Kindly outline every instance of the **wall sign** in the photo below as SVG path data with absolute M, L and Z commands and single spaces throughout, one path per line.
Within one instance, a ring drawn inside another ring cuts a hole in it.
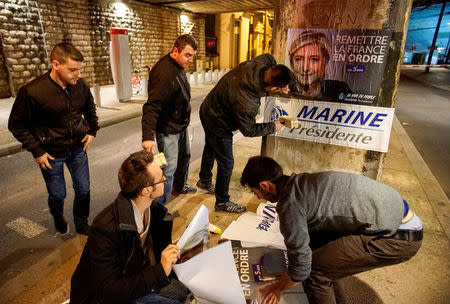
M 389 143 L 390 134 L 394 112 L 394 108 L 389 108 L 368 106 L 330 102 L 296 99 L 291 99 L 276 97 L 266 97 L 265 101 L 264 122 L 278 120 L 281 115 L 291 128 L 286 127 L 274 135 L 277 136 L 308 141 L 324 143 L 348 147 L 371 150 L 382 152 L 387 152 Z
M 391 35 L 391 30 L 375 30 L 367 29 L 363 30 L 335 29 L 288 29 L 285 63 L 296 75 L 295 95 L 300 98 L 327 101 L 341 102 L 355 104 L 376 105 L 388 54 Z

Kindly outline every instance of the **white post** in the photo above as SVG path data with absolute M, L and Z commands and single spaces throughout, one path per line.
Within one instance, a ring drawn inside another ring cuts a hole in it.
M 203 85 L 205 84 L 205 73 L 203 70 L 200 74 L 200 84 Z
M 94 93 L 93 96 L 94 94 L 94 98 L 95 104 L 99 107 L 101 107 L 101 102 L 100 91 L 100 87 L 96 84 L 94 84 L 93 89 Z
M 213 80 L 213 81 L 217 82 L 219 79 L 218 72 L 220 72 L 216 69 L 215 71 L 214 69 Z
M 208 84 L 212 84 L 212 75 L 213 77 L 212 72 L 211 70 L 208 70 L 206 79 L 206 83 Z
M 193 75 L 193 86 L 198 86 L 198 74 L 197 72 L 193 72 L 192 77 Z
M 218 80 L 221 79 L 224 75 L 224 70 L 222 69 L 221 68 L 219 72 L 219 76 Z

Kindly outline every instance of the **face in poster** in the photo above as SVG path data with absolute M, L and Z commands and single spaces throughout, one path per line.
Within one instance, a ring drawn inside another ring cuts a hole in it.
M 301 99 L 307 99 L 369 105 L 376 105 L 386 63 L 391 34 L 390 30 L 360 30 L 326 29 L 289 29 L 288 33 L 285 63 L 293 72 L 295 76 L 295 83 L 291 87 L 292 93 Z

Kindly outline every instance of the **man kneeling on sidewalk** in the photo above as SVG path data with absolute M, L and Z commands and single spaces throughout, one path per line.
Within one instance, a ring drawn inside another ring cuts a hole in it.
M 241 185 L 249 187 L 258 198 L 278 202 L 276 209 L 279 215 L 280 227 L 287 248 L 288 262 L 288 270 L 280 275 L 277 281 L 263 289 L 264 298 L 262 304 L 278 303 L 281 292 L 303 282 L 310 303 L 336 303 L 333 282 L 341 278 L 376 268 L 400 263 L 410 259 L 420 249 L 423 232 L 421 220 L 413 212 L 395 189 L 366 177 L 355 174 L 342 172 L 325 172 L 284 175 L 281 166 L 270 157 L 256 156 L 249 160 L 242 174 Z
M 185 301 L 187 297 L 187 289 L 179 281 L 170 277 L 172 266 L 180 257 L 178 246 L 171 244 L 172 220 L 166 208 L 160 204 L 152 204 L 153 200 L 163 195 L 164 191 L 164 185 L 167 181 L 160 168 L 153 160 L 153 154 L 144 150 L 132 154 L 125 160 L 120 169 L 118 175 L 121 191 L 115 201 L 107 207 L 94 219 L 89 236 L 79 263 L 72 277 L 71 284 L 71 304 L 82 303 L 162 303 L 173 304 Z

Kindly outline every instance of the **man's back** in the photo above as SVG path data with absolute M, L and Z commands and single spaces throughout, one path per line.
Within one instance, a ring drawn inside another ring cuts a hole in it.
M 401 222 L 403 215 L 403 200 L 396 190 L 386 185 L 366 177 L 346 172 L 327 171 L 329 172 L 308 173 L 292 175 L 284 181 L 279 198 L 280 203 L 276 206 L 281 218 L 286 217 L 292 218 L 302 226 L 307 224 L 310 231 L 323 230 L 347 233 L 375 233 L 390 234 L 396 231 Z M 295 214 L 299 215 L 296 219 Z
M 205 126 L 220 137 L 228 138 L 232 136 L 232 132 L 244 126 L 245 129 L 246 120 L 252 120 L 258 113 L 260 105 L 260 98 L 266 95 L 263 86 L 263 74 L 264 70 L 277 63 L 272 56 L 267 54 L 263 54 L 252 60 L 243 62 L 225 75 L 209 93 L 202 104 L 200 111 L 200 117 Z

